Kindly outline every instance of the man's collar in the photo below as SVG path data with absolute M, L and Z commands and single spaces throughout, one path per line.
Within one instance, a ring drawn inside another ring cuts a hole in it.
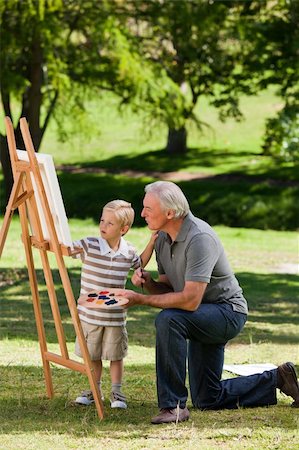
M 175 240 L 176 242 L 183 241 L 185 240 L 189 232 L 190 228 L 192 224 L 192 215 L 193 214 L 189 213 L 185 217 L 183 221 L 180 229 L 177 235 Z
M 185 240 L 187 236 L 189 231 L 192 224 L 192 218 L 193 216 L 191 212 L 189 212 L 185 218 L 184 218 L 180 229 L 178 233 L 174 242 L 184 241 Z M 171 245 L 172 241 L 169 235 L 165 232 L 163 232 L 165 238 Z

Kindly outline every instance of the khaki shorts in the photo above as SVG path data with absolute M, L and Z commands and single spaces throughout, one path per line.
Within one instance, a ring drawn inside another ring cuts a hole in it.
M 90 355 L 92 361 L 105 360 L 113 361 L 122 360 L 127 355 L 128 345 L 128 338 L 125 326 L 100 326 L 81 321 L 82 328 Z M 78 339 L 76 337 L 75 348 L 75 354 L 80 357 L 82 356 Z

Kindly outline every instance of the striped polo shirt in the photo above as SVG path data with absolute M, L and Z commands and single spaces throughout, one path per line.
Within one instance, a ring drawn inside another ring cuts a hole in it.
M 121 238 L 119 247 L 117 251 L 112 250 L 105 239 L 98 237 L 88 237 L 77 241 L 73 242 L 73 246 L 83 248 L 83 253 L 79 254 L 83 263 L 81 273 L 81 286 L 80 295 L 84 295 L 93 290 L 112 290 L 115 288 L 124 288 L 130 269 L 137 269 L 140 265 L 140 258 L 133 246 L 123 238 Z M 121 326 L 126 324 L 126 310 L 122 308 L 114 308 L 109 311 L 106 309 L 88 308 L 78 305 L 78 312 L 80 320 L 96 325 L 105 326 Z

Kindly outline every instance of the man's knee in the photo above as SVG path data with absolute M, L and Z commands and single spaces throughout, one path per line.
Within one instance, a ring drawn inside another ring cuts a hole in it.
M 180 334 L 186 335 L 186 325 L 185 321 L 184 312 L 176 309 L 165 309 L 160 312 L 157 316 L 155 321 L 156 331 L 157 333 L 160 332 L 164 334 L 167 329 L 169 331 L 174 330 Z
M 165 328 L 169 323 L 173 316 L 173 314 L 170 309 L 164 309 L 166 310 L 162 310 L 157 316 L 155 320 L 155 323 L 156 329 Z

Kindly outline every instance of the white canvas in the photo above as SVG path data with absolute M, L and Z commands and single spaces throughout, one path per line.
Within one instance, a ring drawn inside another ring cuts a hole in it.
M 58 239 L 61 244 L 72 248 L 72 241 L 65 209 L 59 185 L 52 155 L 40 153 L 36 153 L 36 157 L 39 165 L 40 171 L 49 205 L 53 219 Z M 33 173 L 31 173 L 32 182 L 35 193 L 43 234 L 46 240 L 50 240 L 50 237 L 47 225 L 43 211 L 35 179 Z M 29 159 L 27 151 L 17 149 L 17 155 L 20 160 L 29 161 Z

